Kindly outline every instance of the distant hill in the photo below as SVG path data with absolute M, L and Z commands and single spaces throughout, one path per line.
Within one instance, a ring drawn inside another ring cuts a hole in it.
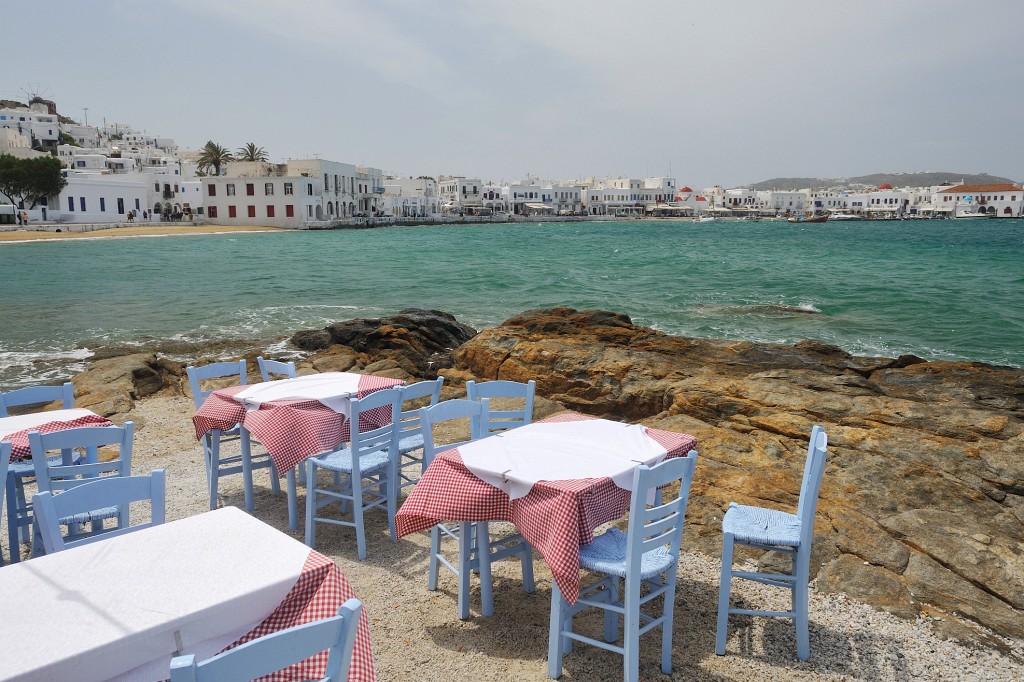
M 834 188 L 857 189 L 876 187 L 887 182 L 896 188 L 905 186 L 924 187 L 947 183 L 958 184 L 962 182 L 968 184 L 995 184 L 1016 182 L 1007 178 L 985 174 L 972 174 L 928 171 L 913 173 L 878 173 L 856 177 L 840 178 L 805 178 L 797 177 L 769 179 L 749 186 L 754 190 L 821 188 Z

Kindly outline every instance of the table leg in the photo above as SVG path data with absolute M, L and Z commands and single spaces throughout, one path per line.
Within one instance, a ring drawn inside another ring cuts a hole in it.
M 294 532 L 297 531 L 297 496 L 296 473 L 296 467 L 291 467 L 286 474 L 287 484 L 287 494 L 288 516 L 289 530 Z
M 246 510 L 250 513 L 254 511 L 253 492 L 253 484 L 251 454 L 251 441 L 249 432 L 242 424 L 240 427 L 240 437 L 242 468 L 244 491 L 244 501 Z

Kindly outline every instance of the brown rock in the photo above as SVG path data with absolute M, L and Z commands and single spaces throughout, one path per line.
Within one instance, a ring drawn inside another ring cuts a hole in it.
M 910 593 L 900 576 L 885 568 L 870 564 L 850 554 L 843 554 L 822 568 L 817 577 L 817 590 L 825 594 L 844 593 L 854 599 L 872 604 L 881 609 L 905 619 L 916 618 L 918 611 L 911 598 Z

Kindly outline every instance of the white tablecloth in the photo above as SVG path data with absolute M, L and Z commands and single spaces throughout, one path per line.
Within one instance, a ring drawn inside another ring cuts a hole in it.
M 262 403 L 277 400 L 298 399 L 317 400 L 338 413 L 348 416 L 350 398 L 358 394 L 359 382 L 363 375 L 343 372 L 327 372 L 311 375 L 254 384 L 234 395 L 235 399 L 243 404 L 248 411 L 258 409 Z
M 75 408 L 31 413 L 17 416 L 0 417 L 0 440 L 4 440 L 11 434 L 43 425 L 50 422 L 72 421 L 80 418 L 95 415 L 93 411 L 87 409 Z
M 619 488 L 631 490 L 634 470 L 639 464 L 654 465 L 667 455 L 666 449 L 647 435 L 646 428 L 641 425 L 629 425 L 601 419 L 565 422 L 539 422 L 514 429 L 461 446 L 459 452 L 466 467 L 476 476 L 507 493 L 512 500 L 525 496 L 537 481 L 567 480 L 610 477 Z
M 206 659 L 253 628 L 279 605 L 299 578 L 310 548 L 232 506 L 170 523 L 0 568 L 0 600 L 4 613 L 0 626 L 3 653 L 0 657 L 0 680 L 107 680 L 113 678 L 150 681 L 168 678 L 170 660 L 177 648 Z

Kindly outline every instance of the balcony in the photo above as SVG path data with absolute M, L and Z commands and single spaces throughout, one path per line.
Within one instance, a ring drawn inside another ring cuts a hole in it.
M 377 186 L 373 187 L 372 192 L 378 194 L 384 194 L 386 189 L 382 186 Z

